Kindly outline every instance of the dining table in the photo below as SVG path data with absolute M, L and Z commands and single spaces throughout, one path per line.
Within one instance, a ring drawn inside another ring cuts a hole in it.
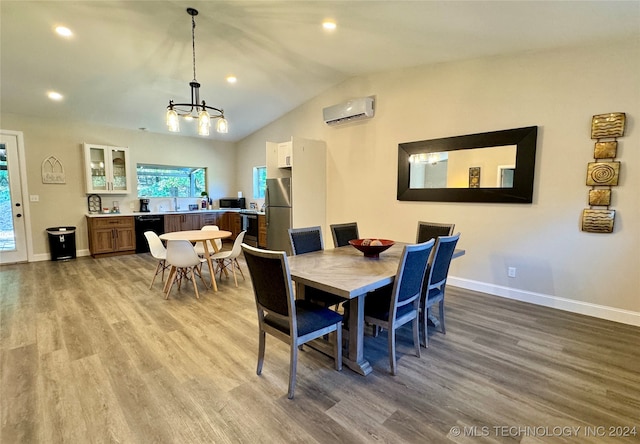
M 159 238 L 164 241 L 179 240 L 186 240 L 193 243 L 198 242 L 203 243 L 204 255 L 207 261 L 211 278 L 211 285 L 214 291 L 218 291 L 213 264 L 211 258 L 211 254 L 219 252 L 219 248 L 214 241 L 217 239 L 223 239 L 231 236 L 233 232 L 222 230 L 185 230 L 183 231 L 170 232 L 159 235 Z M 209 245 L 213 246 L 214 252 L 210 252 Z
M 393 283 L 397 272 L 400 259 L 405 243 L 397 242 L 381 254 L 376 259 L 367 257 L 350 245 L 288 257 L 288 261 L 291 278 L 296 284 L 297 298 L 303 298 L 305 286 L 316 288 L 342 297 L 349 302 L 349 317 L 346 321 L 348 326 L 348 345 L 343 354 L 343 363 L 352 370 L 364 376 L 372 372 L 371 364 L 364 358 L 364 334 L 365 330 L 364 313 L 364 304 L 367 293 Z M 455 249 L 453 259 L 465 255 L 465 249 Z

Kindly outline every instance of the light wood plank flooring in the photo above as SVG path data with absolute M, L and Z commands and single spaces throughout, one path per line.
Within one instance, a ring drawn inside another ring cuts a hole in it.
M 398 340 L 398 376 L 389 376 L 385 334 L 365 339 L 365 352 L 375 371 L 366 378 L 346 369 L 337 373 L 330 358 L 306 347 L 299 357 L 296 399 L 287 400 L 288 348 L 281 342 L 268 337 L 263 376 L 256 376 L 257 322 L 250 280 L 241 280 L 235 289 L 232 279 L 222 279 L 218 294 L 200 287 L 202 299 L 196 300 L 190 283 L 164 301 L 159 280 L 148 290 L 156 262 L 147 254 L 98 259 L 80 258 L 66 262 L 42 262 L 0 267 L 0 443 L 357 443 L 361 442 L 410 443 L 550 442 L 615 443 L 640 442 L 640 329 L 628 326 L 450 287 L 447 298 L 447 335 L 433 332 L 420 360 L 413 355 L 410 328 L 400 330 Z M 626 430 L 609 428 L 635 426 L 637 436 L 617 437 Z

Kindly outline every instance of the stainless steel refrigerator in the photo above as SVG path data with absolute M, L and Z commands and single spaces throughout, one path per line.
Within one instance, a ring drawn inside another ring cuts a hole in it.
M 292 255 L 288 231 L 292 224 L 291 178 L 266 179 L 265 207 L 267 230 L 267 248 L 270 250 L 287 251 L 287 255 Z

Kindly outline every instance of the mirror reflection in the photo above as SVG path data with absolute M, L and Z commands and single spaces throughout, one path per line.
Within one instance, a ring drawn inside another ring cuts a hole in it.
M 517 145 L 506 145 L 437 152 L 420 152 L 409 155 L 409 189 L 470 188 L 512 188 L 516 163 Z

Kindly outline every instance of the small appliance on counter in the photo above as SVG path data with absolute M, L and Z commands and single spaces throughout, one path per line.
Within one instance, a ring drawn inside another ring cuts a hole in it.
M 149 206 L 150 200 L 151 199 L 140 199 L 140 212 L 150 212 Z
M 242 197 L 238 198 L 221 198 L 219 201 L 221 209 L 246 209 L 246 198 Z

